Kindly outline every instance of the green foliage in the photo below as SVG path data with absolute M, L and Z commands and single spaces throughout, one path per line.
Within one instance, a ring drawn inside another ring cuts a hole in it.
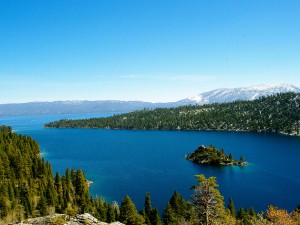
M 107 216 L 106 222 L 107 221 L 109 223 L 116 221 L 116 218 L 114 209 L 112 205 L 108 205 Z
M 151 130 L 213 130 L 236 131 L 269 132 L 281 133 L 299 135 L 300 121 L 299 107 L 300 103 L 300 94 L 290 93 L 283 93 L 250 101 L 237 101 L 230 103 L 218 103 L 200 106 L 184 106 L 176 108 L 158 108 L 154 110 L 143 110 L 125 114 L 117 115 L 105 118 L 96 118 L 77 120 L 62 120 L 46 124 L 45 127 L 63 128 L 70 127 L 77 128 L 81 127 L 88 128 L 130 129 Z
M 175 213 L 173 209 L 172 208 L 170 203 L 168 203 L 163 213 L 163 221 L 165 225 L 172 225 L 176 224 L 177 218 Z
M 163 213 L 163 218 L 164 224 L 176 224 L 181 222 L 182 221 L 188 220 L 190 216 L 188 211 L 192 211 L 191 210 L 188 206 L 187 203 L 181 195 L 176 191 L 175 191 L 169 201 Z
M 0 125 L 0 223 L 6 224 L 29 217 L 46 215 L 50 213 L 61 212 L 71 217 L 78 213 L 87 212 L 92 214 L 101 221 L 112 222 L 118 220 L 128 225 L 141 225 L 145 224 L 154 225 L 162 225 L 158 209 L 152 207 L 150 195 L 148 192 L 145 197 L 145 209 L 138 215 L 135 205 L 127 195 L 123 200 L 120 209 L 115 201 L 111 206 L 101 198 L 92 198 L 89 194 L 88 185 L 84 173 L 80 170 L 71 170 L 67 168 L 65 174 L 61 176 L 57 173 L 53 176 L 51 165 L 46 161 L 40 157 L 40 152 L 38 144 L 31 138 L 13 133 L 11 128 Z M 163 220 L 165 225 L 186 224 L 224 224 L 228 225 L 233 224 L 266 224 L 273 221 L 280 221 L 280 224 L 298 224 L 300 220 L 299 207 L 289 214 L 284 210 L 280 210 L 271 206 L 267 212 L 267 219 L 264 219 L 262 214 L 256 214 L 253 208 L 249 210 L 240 209 L 237 214 L 237 219 L 234 218 L 235 212 L 234 205 L 232 199 L 229 200 L 228 209 L 225 213 L 223 198 L 217 188 L 216 177 L 205 178 L 205 175 L 197 175 L 197 185 L 193 187 L 194 191 L 193 199 L 193 203 L 186 202 L 182 196 L 175 191 L 163 212 Z M 53 224 L 61 224 L 65 223 L 64 218 L 59 218 Z M 215 152 L 216 157 L 220 157 L 224 153 L 224 149 L 219 152 Z M 284 223 L 287 221 L 292 221 L 292 223 Z
M 228 208 L 230 211 L 231 214 L 235 219 L 236 215 L 236 211 L 232 198 L 230 197 L 229 199 Z
M 224 206 L 223 197 L 219 192 L 215 177 L 211 177 L 207 178 L 202 174 L 196 176 L 197 180 L 197 185 L 192 187 L 194 193 L 192 196 L 194 206 L 196 207 L 198 216 L 201 223 L 207 225 L 219 223 L 225 219 L 225 210 Z
M 89 199 L 89 191 L 87 182 L 84 174 L 82 170 L 80 168 L 75 174 L 74 184 L 76 195 L 76 200 L 77 204 L 80 208 L 80 212 L 84 214 L 85 210 L 87 207 Z
M 138 214 L 136 208 L 134 204 L 128 195 L 126 195 L 124 199 L 122 201 L 120 209 L 120 222 L 121 222 L 127 225 L 132 225 L 145 224 L 145 221 L 142 215 Z
M 0 126 L 0 220 L 10 222 L 34 216 L 46 215 L 53 212 L 65 213 L 70 216 L 74 216 L 77 212 L 88 212 L 99 218 L 113 222 L 119 215 L 119 210 L 116 204 L 112 206 L 108 205 L 104 200 L 101 204 L 97 199 L 92 199 L 89 194 L 88 185 L 84 174 L 80 169 L 71 171 L 68 167 L 65 174 L 61 177 L 57 172 L 54 178 L 50 163 L 44 161 L 40 156 L 40 150 L 38 144 L 32 138 L 14 133 L 10 127 Z M 105 211 L 105 216 L 100 213 Z
M 145 209 L 145 213 L 148 218 L 150 218 L 152 210 L 152 206 L 151 201 L 150 193 L 148 193 L 150 192 L 146 193 L 145 199 L 145 203 L 144 205 Z
M 160 225 L 162 224 L 158 209 L 156 207 L 151 210 L 150 219 L 151 225 Z
M 201 145 L 203 146 L 198 147 L 195 151 L 187 155 L 186 154 L 186 159 L 190 160 L 195 163 L 200 164 L 219 165 L 246 165 L 247 163 L 243 161 L 241 161 L 233 160 L 233 156 L 230 152 L 229 156 L 225 155 L 224 150 L 225 149 L 219 150 L 215 147 L 211 145 L 206 147 L 207 146 Z

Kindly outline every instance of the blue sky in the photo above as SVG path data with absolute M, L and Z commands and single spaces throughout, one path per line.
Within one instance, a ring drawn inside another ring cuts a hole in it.
M 276 0 L 153 0 L 46 0 L 0 0 L 0 103 L 65 100 L 102 100 L 115 99 L 119 100 L 174 101 L 206 91 L 223 87 L 228 88 L 246 86 L 265 83 L 290 83 L 300 88 L 300 1 Z

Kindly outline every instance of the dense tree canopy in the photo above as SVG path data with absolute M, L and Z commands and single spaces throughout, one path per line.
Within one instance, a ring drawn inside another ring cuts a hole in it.
M 225 156 L 224 149 L 219 150 L 215 147 L 211 145 L 209 146 L 200 145 L 194 152 L 187 154 L 185 158 L 197 164 L 221 165 L 238 165 L 240 166 L 248 164 L 244 161 L 244 157 L 241 156 L 240 161 L 234 160 L 231 152 L 228 157 L 226 154 Z
M 117 115 L 106 118 L 96 118 L 76 120 L 62 120 L 46 124 L 45 127 L 64 128 L 102 128 L 117 129 L 164 130 L 212 130 L 235 131 L 272 132 L 299 135 L 300 119 L 300 94 L 290 93 L 284 93 L 266 97 L 251 101 L 237 101 L 230 103 L 218 103 L 200 106 L 194 105 L 178 107 L 179 108 L 158 108 L 154 110 L 143 110 L 130 113 Z
M 0 221 L 9 222 L 23 219 L 29 217 L 33 217 L 45 215 L 56 212 L 72 215 L 81 212 L 90 212 L 98 218 L 102 217 L 100 212 L 106 211 L 110 207 L 107 203 L 99 199 L 92 199 L 89 193 L 87 181 L 84 174 L 80 169 L 76 171 L 74 170 L 66 169 L 66 173 L 61 177 L 57 172 L 54 178 L 51 166 L 47 161 L 40 157 L 40 151 L 38 143 L 30 137 L 13 133 L 11 127 L 1 126 L 0 129 Z M 119 210 L 114 206 L 113 214 Z M 112 216 L 110 211 L 110 218 L 115 218 L 115 215 Z M 106 214 L 103 218 L 106 220 Z

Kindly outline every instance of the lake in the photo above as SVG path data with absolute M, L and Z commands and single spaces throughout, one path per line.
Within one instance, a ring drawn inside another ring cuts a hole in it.
M 290 211 L 300 204 L 300 171 L 299 167 L 300 153 L 300 138 L 273 134 L 242 133 L 232 132 L 184 131 L 137 131 L 94 129 L 46 129 L 42 126 L 47 122 L 65 118 L 86 118 L 99 116 L 94 114 L 86 114 L 82 115 L 52 115 L 0 117 L 0 124 L 10 125 L 18 133 L 32 136 L 40 145 L 42 156 L 52 164 L 53 171 L 63 174 L 67 167 L 76 169 L 81 168 L 86 173 L 87 179 L 94 182 L 89 189 L 93 196 L 101 196 L 110 202 L 116 200 L 120 203 L 126 194 L 130 196 L 139 210 L 143 207 L 145 193 L 150 192 L 153 206 L 157 206 L 161 213 L 175 189 L 188 200 L 192 193 L 190 187 L 195 184 L 195 174 L 205 174 L 205 176 L 215 176 L 219 185 L 219 189 L 227 204 L 229 196 L 233 198 L 236 208 L 242 206 L 247 208 L 254 207 L 257 212 L 264 211 L 271 204 Z M 226 154 L 232 153 L 235 159 L 239 159 L 242 154 L 250 164 L 244 167 L 231 166 L 221 167 L 216 167 L 194 164 L 184 158 L 185 154 L 192 152 L 200 145 L 209 145 L 212 144 L 218 148 L 224 148 Z M 100 116 L 112 115 L 108 113 Z

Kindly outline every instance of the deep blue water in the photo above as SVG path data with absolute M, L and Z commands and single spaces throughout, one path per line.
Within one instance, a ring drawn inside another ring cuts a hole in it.
M 143 207 L 145 193 L 150 192 L 153 205 L 157 207 L 162 211 L 175 189 L 187 199 L 191 196 L 190 186 L 195 184 L 194 175 L 202 173 L 206 176 L 213 176 L 217 177 L 219 188 L 226 201 L 232 196 L 236 207 L 254 207 L 256 211 L 265 211 L 270 204 L 290 210 L 294 209 L 300 202 L 300 171 L 299 167 L 300 153 L 300 138 L 280 135 L 249 133 L 220 132 L 180 131 L 138 131 L 91 129 L 43 129 L 43 123 L 63 118 L 85 118 L 99 116 L 94 114 L 87 114 L 83 115 L 57 115 L 35 116 L 0 117 L 0 124 L 11 125 L 17 133 L 29 135 L 38 141 L 43 152 L 42 157 L 50 161 L 54 170 L 62 174 L 67 167 L 83 169 L 88 179 L 94 182 L 90 189 L 92 195 L 102 196 L 108 201 L 116 200 L 120 203 L 126 194 L 132 198 L 139 210 Z M 232 152 L 237 160 L 242 154 L 250 164 L 245 167 L 213 167 L 196 165 L 184 159 L 185 154 L 192 152 L 201 144 L 207 145 L 212 144 L 219 148 L 224 148 L 226 153 Z M 105 116 L 110 114 L 101 114 Z

